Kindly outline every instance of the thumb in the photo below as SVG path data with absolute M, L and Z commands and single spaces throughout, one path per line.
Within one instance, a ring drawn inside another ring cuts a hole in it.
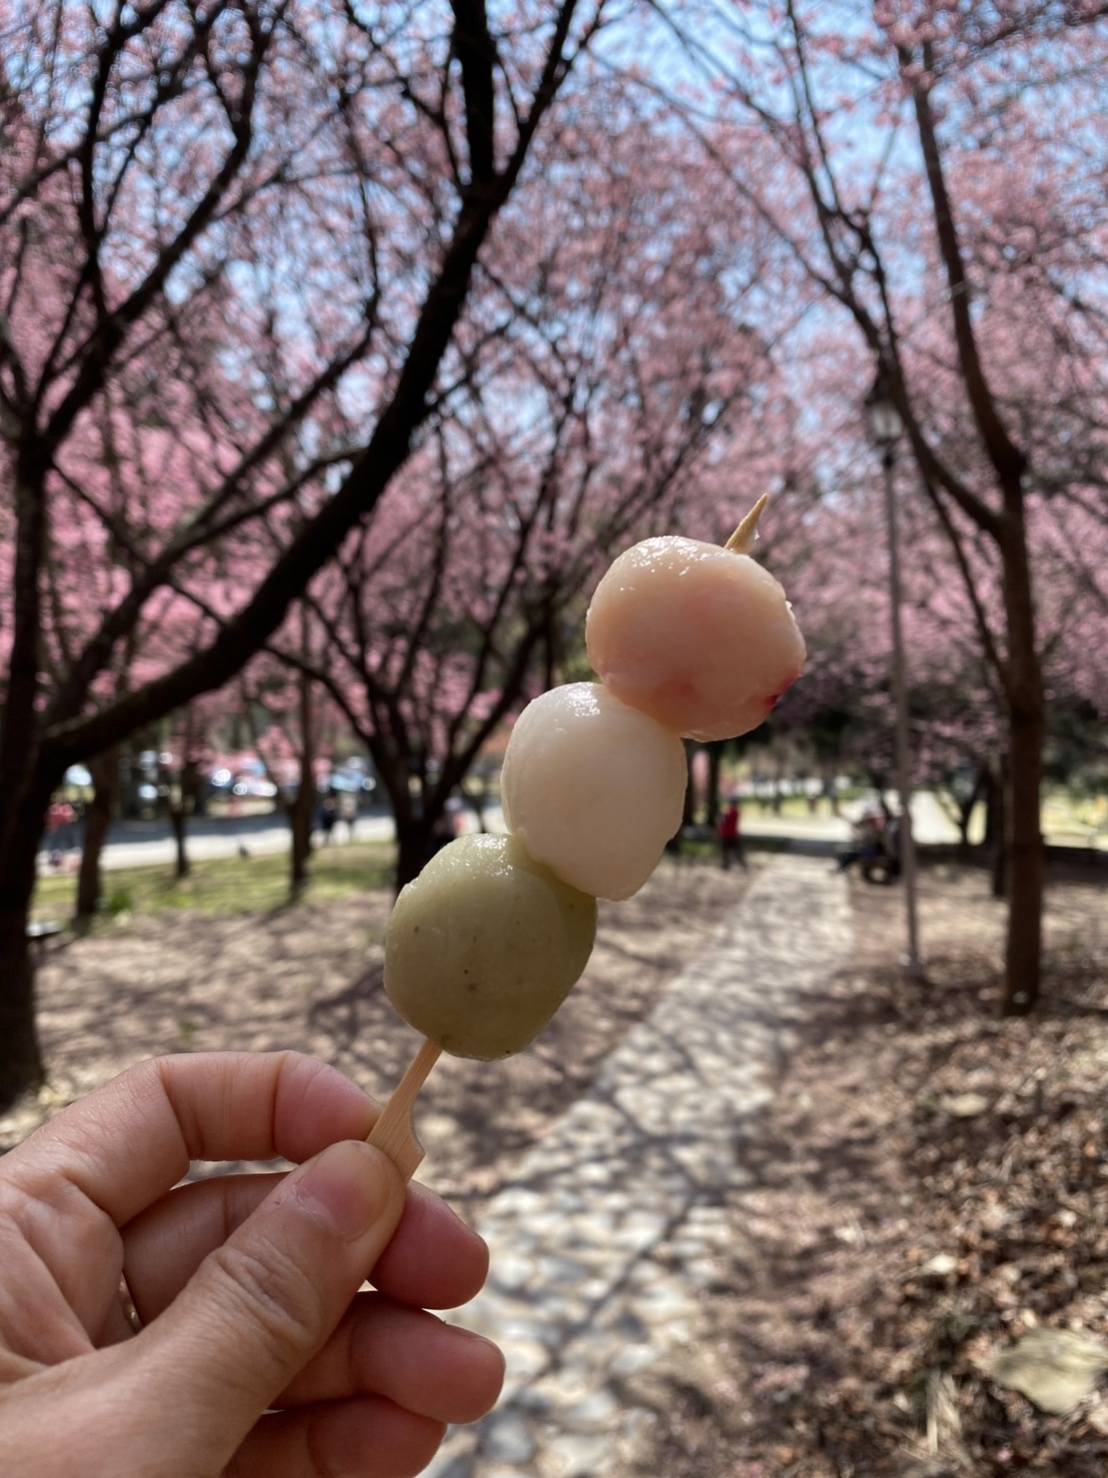
M 405 1188 L 394 1166 L 381 1152 L 365 1143 L 346 1141 L 334 1144 L 287 1176 L 225 1243 L 209 1255 L 177 1299 L 133 1345 L 152 1335 L 157 1350 L 147 1350 L 142 1369 L 148 1378 L 163 1369 L 167 1383 L 166 1421 L 194 1439 L 202 1431 L 212 1444 L 211 1462 L 222 1467 L 275 1397 L 326 1342 L 392 1236 L 404 1207 Z

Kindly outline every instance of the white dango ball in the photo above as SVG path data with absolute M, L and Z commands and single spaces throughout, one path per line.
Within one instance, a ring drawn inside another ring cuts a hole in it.
M 646 882 L 681 822 L 687 774 L 684 746 L 676 733 L 635 708 L 629 707 L 599 684 L 582 682 L 551 689 L 528 705 L 513 728 L 502 769 L 501 791 L 506 823 L 528 852 L 571 886 L 601 899 L 620 900 L 630 897 Z
M 759 726 L 802 671 L 806 654 L 804 641 L 782 587 L 772 575 L 747 554 L 682 536 L 649 538 L 621 554 L 598 583 L 587 615 L 586 636 L 590 662 L 615 696 L 678 733 L 703 741 L 734 737 Z

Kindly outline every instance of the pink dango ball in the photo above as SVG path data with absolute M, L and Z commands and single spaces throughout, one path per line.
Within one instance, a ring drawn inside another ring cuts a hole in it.
M 576 890 L 607 900 L 625 900 L 644 885 L 681 822 L 688 767 L 679 736 L 640 711 L 625 705 L 599 684 L 580 682 L 553 688 L 530 703 L 515 724 L 502 767 L 501 790 L 506 824 L 528 853 Z
M 735 737 L 758 727 L 801 673 L 806 655 L 805 643 L 780 583 L 751 557 L 728 548 L 676 535 L 643 540 L 618 557 L 597 585 L 586 619 L 587 652 L 593 667 L 616 697 L 680 734 L 704 741 Z

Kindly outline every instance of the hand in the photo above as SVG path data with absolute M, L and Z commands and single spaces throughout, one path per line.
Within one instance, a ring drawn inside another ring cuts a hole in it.
M 487 1269 L 487 1248 L 436 1198 L 418 1187 L 406 1190 L 389 1160 L 363 1142 L 376 1116 L 371 1102 L 339 1072 L 298 1053 L 182 1055 L 144 1063 L 63 1112 L 0 1162 L 0 1470 L 24 1478 L 328 1478 L 408 1478 L 429 1463 L 447 1423 L 474 1420 L 493 1406 L 503 1378 L 503 1359 L 496 1347 L 423 1311 L 462 1304 L 480 1288 Z M 301 1164 L 287 1175 L 233 1175 L 173 1189 L 193 1159 L 264 1159 L 280 1155 Z M 119 1295 L 122 1272 L 144 1327 L 135 1335 Z M 377 1293 L 357 1292 L 372 1270 Z

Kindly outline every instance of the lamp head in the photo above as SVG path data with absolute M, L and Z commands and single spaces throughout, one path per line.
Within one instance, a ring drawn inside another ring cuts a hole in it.
M 876 447 L 886 452 L 895 446 L 903 434 L 903 423 L 890 389 L 886 370 L 882 365 L 878 370 L 873 384 L 864 402 L 871 438 Z

